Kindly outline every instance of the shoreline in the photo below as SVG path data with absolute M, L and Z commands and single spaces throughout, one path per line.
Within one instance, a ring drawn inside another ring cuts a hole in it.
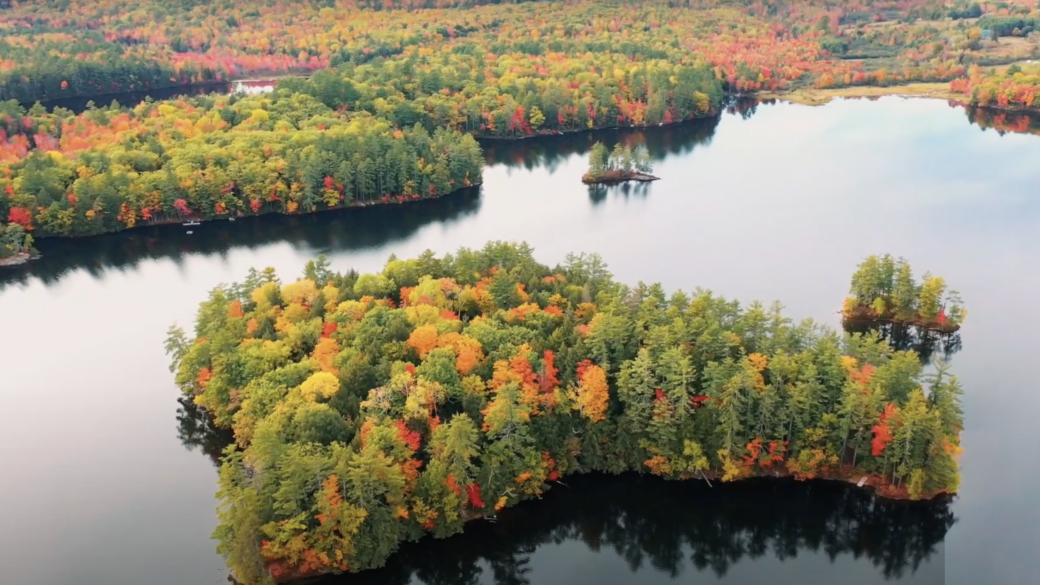
M 0 268 L 5 267 L 13 267 L 23 265 L 39 257 L 40 255 L 29 252 L 20 252 L 0 259 Z
M 859 99 L 864 98 L 873 99 L 890 96 L 894 97 L 940 99 L 957 102 L 970 107 L 970 96 L 952 91 L 949 82 L 920 82 L 902 85 L 882 86 L 852 86 L 840 88 L 806 88 L 778 91 L 763 91 L 751 95 L 759 100 L 774 99 L 807 106 L 822 106 L 836 99 Z
M 649 174 L 640 172 L 618 173 L 612 174 L 609 172 L 600 177 L 594 179 L 589 177 L 587 172 L 582 178 L 582 182 L 587 185 L 615 185 L 631 181 L 642 182 L 650 182 L 660 180 L 660 178 Z
M 418 201 L 438 199 L 469 188 L 476 188 L 482 186 L 482 180 L 446 193 L 433 196 L 400 199 L 404 196 L 389 196 L 389 200 L 383 201 L 378 200 L 352 204 L 345 206 L 310 211 L 289 213 L 277 211 L 236 216 L 230 215 L 205 219 L 195 218 L 185 218 L 147 223 L 139 223 L 131 227 L 85 234 L 65 235 L 41 235 L 36 237 L 41 240 L 69 240 L 124 232 L 149 227 L 172 226 L 190 221 L 197 221 L 201 224 L 267 215 L 297 216 L 362 207 L 413 203 Z M 513 137 L 482 137 L 469 133 L 477 142 L 484 141 L 505 143 L 531 139 L 542 139 L 607 130 L 644 130 L 649 128 L 671 126 L 714 118 L 720 115 L 717 111 L 705 116 L 698 116 L 655 125 L 608 126 L 562 131 L 553 131 Z M 659 180 L 659 177 L 644 174 L 646 177 L 630 178 L 610 182 L 604 181 L 596 181 L 586 184 L 617 184 L 632 180 L 643 182 Z
M 590 128 L 585 128 L 562 130 L 544 130 L 525 135 L 511 136 L 480 136 L 473 132 L 468 133 L 479 142 L 484 141 L 492 143 L 504 143 L 534 139 L 544 139 L 610 130 L 643 130 L 654 128 L 672 126 L 720 117 L 721 112 L 711 112 L 706 115 L 700 116 L 695 116 L 666 123 L 601 126 L 597 126 Z
M 744 94 L 728 94 L 730 98 L 745 98 L 759 101 L 776 100 L 806 106 L 823 106 L 836 99 L 876 99 L 882 97 L 941 99 L 959 104 L 965 107 L 997 112 L 1012 112 L 1027 115 L 1040 115 L 1040 111 L 1017 107 L 973 106 L 968 102 L 969 97 L 949 90 L 949 82 L 924 82 L 903 85 L 883 86 L 858 86 L 825 89 L 807 88 L 779 91 L 763 91 Z M 487 144 L 516 142 L 533 139 L 544 139 L 609 130 L 643 130 L 684 124 L 718 117 L 722 112 L 712 112 L 704 116 L 696 116 L 667 123 L 631 125 L 617 125 L 559 131 L 553 130 L 517 136 L 479 136 L 474 133 L 469 133 L 475 140 Z M 414 199 L 401 199 L 394 195 L 387 201 L 370 201 L 339 207 L 303 212 L 288 213 L 281 211 L 203 219 L 191 218 L 187 220 L 203 223 L 264 215 L 301 215 L 379 205 L 400 204 L 432 199 L 438 199 L 469 187 L 464 187 L 444 194 Z M 179 219 L 138 225 L 114 230 L 72 235 L 43 235 L 39 239 L 74 239 L 122 232 L 139 228 L 175 225 L 184 221 Z M 646 176 L 589 180 L 582 176 L 582 182 L 588 185 L 615 185 L 630 181 L 649 182 L 661 179 L 653 175 L 641 174 Z M 250 79 L 236 79 L 222 82 L 205 82 L 181 87 L 194 87 L 224 84 L 228 85 Z M 272 80 L 298 75 L 292 72 L 268 78 Z M 0 266 L 23 264 L 25 260 L 12 264 L 0 262 Z M 473 183 L 470 187 L 480 187 L 481 181 Z M 108 95 L 118 95 L 131 92 L 116 92 Z
M 858 489 L 868 490 L 877 497 L 888 501 L 909 503 L 926 502 L 941 497 L 951 497 L 955 495 L 944 491 L 928 494 L 916 499 L 909 497 L 904 488 L 885 490 L 886 485 L 879 476 L 847 469 L 843 471 L 839 469 L 816 477 L 800 479 L 794 474 L 786 470 L 769 472 L 760 469 L 747 475 L 725 482 L 719 479 L 719 473 L 713 470 L 700 473 L 700 476 L 692 476 L 675 480 L 660 477 L 645 472 L 629 471 L 624 473 L 634 473 L 640 476 L 657 477 L 665 481 L 706 481 L 711 488 L 715 487 L 713 482 L 723 483 L 735 483 L 747 480 L 758 479 L 835 482 L 844 483 Z M 299 583 L 308 583 L 315 579 L 336 575 L 350 575 L 364 572 L 328 572 L 312 573 L 285 573 L 274 581 L 281 585 Z M 461 512 L 464 522 L 464 527 L 471 522 L 481 520 L 495 520 L 497 513 L 489 516 L 467 509 Z M 552 484 L 548 483 L 543 495 L 553 488 Z M 572 475 L 586 475 L 593 472 L 578 472 Z M 241 585 L 238 580 L 233 581 Z
M 813 107 L 822 106 L 836 100 L 852 100 L 861 99 L 876 100 L 883 97 L 898 97 L 906 99 L 923 99 L 942 100 L 970 109 L 1006 114 L 1016 114 L 1035 117 L 1040 117 L 1040 108 L 1031 108 L 1010 105 L 1002 106 L 995 104 L 980 105 L 971 103 L 971 96 L 950 90 L 948 82 L 919 82 L 910 84 L 886 86 L 851 86 L 840 88 L 805 88 L 776 91 L 763 91 L 740 96 L 762 101 L 773 100 Z
M 205 225 L 221 222 L 231 222 L 236 220 L 278 215 L 288 217 L 312 215 L 329 212 L 348 211 L 353 209 L 395 205 L 402 205 L 426 201 L 438 200 L 469 189 L 478 188 L 483 184 L 481 180 L 468 186 L 464 186 L 442 194 L 415 198 L 398 199 L 402 196 L 389 196 L 388 200 L 368 201 L 341 206 L 310 211 L 300 211 L 289 213 L 282 211 L 275 211 L 237 215 L 230 214 L 218 217 L 206 218 L 193 217 L 136 224 L 132 227 L 124 227 L 120 229 L 83 234 L 67 235 L 50 235 L 36 236 L 37 241 L 44 240 L 73 240 L 135 231 L 147 228 L 162 228 L 179 226 L 187 228 L 200 228 Z M 187 226 L 185 222 L 199 222 L 196 225 Z
M 918 316 L 910 319 L 898 319 L 890 314 L 878 315 L 872 313 L 870 307 L 856 307 L 851 314 L 842 314 L 842 325 L 846 326 L 850 324 L 857 325 L 867 325 L 890 324 L 903 327 L 915 327 L 919 329 L 944 335 L 949 335 L 959 331 L 960 325 L 952 325 L 936 322 L 926 322 Z

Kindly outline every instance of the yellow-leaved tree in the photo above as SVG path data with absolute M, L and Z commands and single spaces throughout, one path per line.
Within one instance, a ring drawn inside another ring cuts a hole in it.
M 588 359 L 578 365 L 578 373 L 579 385 L 568 392 L 568 396 L 573 400 L 581 415 L 594 422 L 604 420 L 609 402 L 609 389 L 605 371 L 600 367 L 594 364 Z
M 322 371 L 314 373 L 303 382 L 300 387 L 301 395 L 305 401 L 316 402 L 319 398 L 328 399 L 333 397 L 339 390 L 339 381 L 337 377 L 331 373 Z

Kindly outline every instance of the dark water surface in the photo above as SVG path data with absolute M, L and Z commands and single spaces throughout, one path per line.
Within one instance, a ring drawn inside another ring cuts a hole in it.
M 166 88 L 107 94 L 98 96 L 76 97 L 48 100 L 41 103 L 49 110 L 60 107 L 78 114 L 88 110 L 91 103 L 98 108 L 107 107 L 113 102 L 121 106 L 133 108 L 148 98 L 156 101 L 218 93 L 224 95 L 232 93 L 253 94 L 272 91 L 277 82 L 275 78 L 226 82 L 213 82 L 174 86 Z M 22 103 L 25 108 L 32 107 L 32 103 Z
M 242 278 L 249 267 L 274 266 L 287 279 L 299 274 L 308 258 L 325 251 L 337 269 L 378 270 L 391 252 L 409 258 L 429 248 L 441 253 L 495 239 L 527 240 L 544 263 L 555 264 L 571 251 L 599 252 L 622 282 L 659 281 L 669 288 L 702 286 L 743 301 L 779 299 L 793 318 L 811 317 L 834 326 L 853 269 L 868 254 L 890 252 L 943 276 L 961 292 L 971 312 L 952 366 L 966 387 L 962 493 L 951 503 L 894 504 L 842 485 L 769 481 L 709 487 L 702 482 L 668 483 L 646 478 L 575 478 L 545 497 L 512 510 L 496 523 L 479 522 L 455 539 L 406 546 L 383 571 L 329 580 L 338 584 L 455 584 L 802 583 L 1035 584 L 1035 555 L 1040 545 L 1040 425 L 1040 395 L 1032 384 L 1040 311 L 1034 292 L 1040 288 L 1040 137 L 984 131 L 942 101 L 842 101 L 818 108 L 763 104 L 753 114 L 638 133 L 600 132 L 595 139 L 646 143 L 662 181 L 636 186 L 591 190 L 580 183 L 592 135 L 487 146 L 490 161 L 483 188 L 413 205 L 203 224 L 189 237 L 172 225 L 89 239 L 39 243 L 45 258 L 21 269 L 0 272 L 0 561 L 4 582 L 22 585 L 189 585 L 227 582 L 224 566 L 208 537 L 215 524 L 215 455 L 222 439 L 196 414 L 180 405 L 161 344 L 170 323 L 190 326 L 195 308 L 213 285 Z

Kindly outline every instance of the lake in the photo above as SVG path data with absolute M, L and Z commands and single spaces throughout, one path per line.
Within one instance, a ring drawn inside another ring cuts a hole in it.
M 266 217 L 202 224 L 189 237 L 181 226 L 164 226 L 80 240 L 39 242 L 42 260 L 0 273 L 4 405 L 0 422 L 0 559 L 7 582 L 36 585 L 197 585 L 226 582 L 228 576 L 209 536 L 215 525 L 216 455 L 224 438 L 179 399 L 162 345 L 172 323 L 190 327 L 196 305 L 215 284 L 241 279 L 250 267 L 274 266 L 284 278 L 297 276 L 311 257 L 326 252 L 336 269 L 378 270 L 390 254 L 410 258 L 429 248 L 442 253 L 496 239 L 528 241 L 540 261 L 555 265 L 570 251 L 599 252 L 621 282 L 662 282 L 668 289 L 704 287 L 745 302 L 781 300 L 792 318 L 811 317 L 835 327 L 851 274 L 865 255 L 887 253 L 907 257 L 919 273 L 931 269 L 961 292 L 970 312 L 951 366 L 966 387 L 961 492 L 952 502 L 886 502 L 846 485 L 767 480 L 711 487 L 702 482 L 671 483 L 632 476 L 575 478 L 537 502 L 526 502 L 494 522 L 478 521 L 460 538 L 408 545 L 381 571 L 324 580 L 323 584 L 616 584 L 681 582 L 743 584 L 807 583 L 1032 584 L 1039 535 L 1040 395 L 1032 388 L 1030 364 L 1040 350 L 1029 332 L 1040 325 L 1040 272 L 1040 137 L 983 130 L 945 102 L 888 98 L 875 101 L 838 101 L 822 107 L 764 104 L 681 126 L 488 144 L 484 186 L 432 201 L 293 217 Z M 593 140 L 647 145 L 661 181 L 633 186 L 588 188 L 579 181 Z

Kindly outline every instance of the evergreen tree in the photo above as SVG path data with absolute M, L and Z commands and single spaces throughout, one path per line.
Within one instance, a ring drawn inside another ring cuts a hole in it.
M 600 142 L 596 142 L 590 151 L 589 162 L 589 169 L 588 173 L 591 178 L 596 178 L 600 177 L 607 171 L 608 165 L 609 154 L 605 146 Z

